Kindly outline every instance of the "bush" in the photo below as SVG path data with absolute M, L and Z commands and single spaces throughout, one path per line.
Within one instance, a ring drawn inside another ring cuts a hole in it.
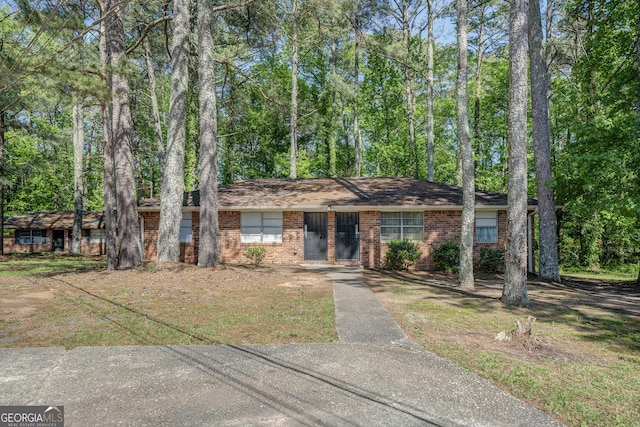
M 388 250 L 385 256 L 387 268 L 391 270 L 405 270 L 416 264 L 417 260 L 421 257 L 422 253 L 418 248 L 418 244 L 406 239 L 400 240 L 393 240 L 388 243 Z
M 483 273 L 496 273 L 504 271 L 504 255 L 502 251 L 495 249 L 485 248 L 481 248 L 480 253 L 478 265 L 479 271 Z
M 253 246 L 251 247 L 247 247 L 244 252 L 244 255 L 250 263 L 257 267 L 263 262 L 266 256 L 267 251 L 265 247 L 261 246 Z
M 460 251 L 459 244 L 452 239 L 434 248 L 433 261 L 439 269 L 450 273 L 459 271 L 460 257 Z

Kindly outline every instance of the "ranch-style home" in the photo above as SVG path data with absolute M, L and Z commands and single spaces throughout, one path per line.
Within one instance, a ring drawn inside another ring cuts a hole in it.
M 6 218 L 4 226 L 8 234 L 3 237 L 4 253 L 58 252 L 68 252 L 71 247 L 72 233 L 74 217 L 74 211 L 45 211 Z M 83 215 L 81 249 L 84 254 L 98 255 L 105 254 L 106 248 L 103 212 L 85 211 Z
M 315 179 L 265 179 L 236 182 L 218 187 L 219 230 L 220 253 L 223 263 L 245 263 L 244 251 L 249 246 L 263 246 L 267 249 L 266 263 L 283 264 L 318 263 L 360 265 L 370 268 L 383 267 L 388 241 L 395 239 L 409 239 L 419 244 L 423 256 L 415 267 L 419 269 L 435 269 L 432 256 L 435 247 L 451 239 L 459 240 L 462 208 L 462 188 L 409 178 L 319 178 Z M 5 242 L 5 251 L 33 252 L 58 249 L 68 250 L 73 214 L 66 213 L 65 221 L 52 219 L 58 213 L 48 212 L 9 218 L 5 224 L 16 231 Z M 505 249 L 507 196 L 503 194 L 478 191 L 476 195 L 475 253 L 476 259 L 481 248 Z M 185 193 L 180 227 L 181 261 L 195 263 L 198 257 L 199 215 L 200 204 L 199 191 Z M 156 260 L 160 207 L 160 199 L 141 200 L 138 207 L 141 238 L 145 260 Z M 85 213 L 83 251 L 96 254 L 96 243 L 104 253 L 104 233 L 101 213 Z M 532 243 L 533 235 L 532 218 L 537 208 L 535 200 L 530 200 L 528 208 L 529 238 L 529 269 L 533 270 Z
M 218 192 L 220 255 L 224 263 L 245 263 L 244 251 L 247 247 L 261 245 L 267 249 L 266 263 L 285 264 L 311 263 L 352 264 L 372 268 L 382 267 L 389 240 L 405 238 L 417 242 L 423 253 L 416 269 L 435 269 L 431 254 L 436 246 L 451 239 L 459 239 L 462 208 L 462 188 L 409 178 L 321 178 L 316 179 L 265 179 L 237 182 L 219 187 Z M 507 198 L 505 194 L 477 191 L 476 198 L 475 256 L 484 247 L 504 250 L 506 245 L 506 220 Z M 180 234 L 182 261 L 197 263 L 199 227 L 199 191 L 185 194 Z M 156 258 L 160 200 L 156 198 L 142 201 L 138 208 L 140 218 L 145 259 L 152 260 Z M 533 239 L 532 217 L 536 208 L 536 200 L 529 200 L 529 240 Z M 530 254 L 530 266 L 534 265 Z

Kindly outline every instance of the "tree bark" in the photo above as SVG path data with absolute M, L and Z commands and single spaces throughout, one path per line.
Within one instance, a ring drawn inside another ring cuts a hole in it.
M 329 125 L 330 129 L 328 141 L 328 164 L 329 176 L 333 178 L 337 176 L 337 166 L 336 133 L 335 129 L 336 113 L 337 91 L 334 83 L 331 84 L 332 102 L 330 109 Z M 337 76 L 337 63 L 336 42 L 335 37 L 332 38 L 331 57 L 331 69 L 332 77 Z
M 477 144 L 480 140 L 480 136 L 481 106 L 482 80 L 484 49 L 484 9 L 486 6 L 482 5 L 479 13 L 480 19 L 479 27 L 477 31 L 478 36 L 477 41 L 476 68 L 476 79 L 474 99 L 474 117 L 473 126 L 474 130 L 473 134 Z
M 426 121 L 427 139 L 427 177 L 428 181 L 434 181 L 435 166 L 434 155 L 435 155 L 434 148 L 435 135 L 433 106 L 434 102 L 434 41 L 433 22 L 435 14 L 434 9 L 433 0 L 427 0 L 428 14 L 428 26 L 427 31 L 428 35 L 427 44 L 427 97 L 426 101 L 427 115 Z
M 82 230 L 83 208 L 83 161 L 84 139 L 84 121 L 83 106 L 79 100 L 74 100 L 73 111 L 73 138 L 74 160 L 74 217 L 72 233 L 71 252 L 77 254 L 81 253 Z
M 638 6 L 638 19 L 636 39 L 637 64 L 637 79 L 640 84 L 640 0 L 637 0 Z M 640 97 L 637 102 L 636 112 L 640 115 Z M 640 273 L 638 280 L 640 284 Z
M 291 93 L 290 124 L 290 172 L 289 177 L 293 179 L 297 179 L 297 131 L 298 97 L 298 61 L 299 63 L 298 53 L 297 12 L 298 0 L 292 0 L 291 22 L 291 29 L 292 33 L 291 37 L 292 61 L 292 73 L 291 82 L 292 86 Z
M 638 20 L 637 34 L 636 39 L 637 61 L 637 79 L 640 84 L 640 0 L 637 0 L 639 13 Z M 640 97 L 638 100 L 636 113 L 640 114 Z M 640 285 L 640 268 L 639 271 L 637 280 L 637 284 Z
M 548 186 L 552 178 L 549 106 L 550 80 L 543 49 L 541 16 L 539 0 L 529 0 L 529 17 L 528 34 L 531 77 L 530 75 L 532 104 L 532 122 L 534 145 L 534 158 L 538 199 L 540 255 L 539 276 L 544 279 L 556 281 L 560 280 L 556 231 L 556 220 L 554 194 L 553 189 Z
M 474 229 L 475 219 L 475 187 L 473 157 L 469 129 L 467 105 L 468 42 L 467 27 L 467 0 L 456 0 L 457 14 L 458 67 L 457 72 L 456 93 L 457 130 L 462 170 L 463 192 L 463 202 L 460 251 L 460 265 L 459 278 L 460 286 L 465 289 L 474 289 L 473 258 Z
M 132 151 L 132 142 L 134 134 L 133 122 L 130 107 L 130 89 L 128 81 L 124 74 L 125 52 L 125 38 L 122 6 L 120 2 L 109 0 L 109 10 L 115 8 L 115 12 L 107 20 L 107 35 L 108 51 L 111 56 L 110 64 L 115 71 L 112 75 L 112 133 L 114 164 L 116 185 L 117 222 L 118 246 L 118 268 L 133 268 L 141 263 L 141 251 L 138 224 L 137 205 L 134 174 L 134 165 Z
M 143 41 L 143 45 L 145 53 L 145 58 L 150 89 L 151 102 L 156 144 L 157 155 L 161 173 L 164 169 L 165 161 L 165 150 L 160 117 L 157 95 L 155 74 L 153 66 L 151 48 L 148 38 L 146 36 Z
M 102 107 L 103 149 L 103 182 L 104 212 L 107 270 L 114 270 L 117 266 L 117 252 L 116 209 L 114 164 L 113 160 L 112 123 L 111 106 L 113 101 L 103 101 Z M 111 64 L 107 44 L 107 22 L 103 21 L 100 27 L 99 40 L 99 51 L 101 64 L 104 70 L 105 84 L 111 93 Z M 101 11 L 101 17 L 104 17 L 109 10 L 110 5 L 108 0 L 98 0 L 98 4 Z
M 179 231 L 182 218 L 182 210 L 184 190 L 184 156 L 186 136 L 187 92 L 188 81 L 189 17 L 189 0 L 175 0 L 174 5 L 174 25 L 172 47 L 172 64 L 170 106 L 165 165 L 162 182 L 160 220 L 159 229 L 157 262 L 178 262 L 180 255 Z
M 362 157 L 363 145 L 361 132 L 359 124 L 359 66 L 360 36 L 361 38 L 358 16 L 358 3 L 356 0 L 356 8 L 354 20 L 354 134 L 355 156 L 355 173 L 356 177 L 362 176 L 362 165 L 363 161 Z
M 6 112 L 4 110 L 0 110 L 0 177 L 4 177 L 4 165 L 5 143 L 5 116 Z M 0 255 L 4 255 L 4 185 L 3 180 L 0 180 L 0 237 L 2 240 L 2 244 L 0 244 Z
M 210 3 L 206 0 L 198 0 L 198 60 L 200 127 L 200 219 L 198 253 L 198 267 L 205 268 L 214 267 L 220 263 L 220 257 L 218 239 L 218 213 L 217 180 L 217 115 L 213 53 L 214 49 L 211 28 L 212 22 Z
M 404 79 L 406 98 L 410 154 L 410 165 L 413 169 L 414 178 L 419 178 L 419 165 L 416 147 L 415 132 L 415 107 L 413 85 L 413 78 L 408 64 L 411 62 L 411 58 L 409 18 L 408 2 L 402 1 L 402 19 L 403 41 L 403 45 L 405 57 L 404 74 Z
M 502 300 L 505 304 L 523 306 L 528 303 L 527 284 L 527 138 L 527 0 L 510 0 L 509 32 L 509 96 L 508 137 L 509 155 L 507 227 L 507 241 L 505 265 L 505 276 Z

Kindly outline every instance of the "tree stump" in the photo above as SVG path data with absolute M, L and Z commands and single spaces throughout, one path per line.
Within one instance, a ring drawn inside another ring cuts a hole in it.
M 523 325 L 518 319 L 516 322 L 516 327 L 514 330 L 507 332 L 503 331 L 498 333 L 495 338 L 495 340 L 503 342 L 511 342 L 511 341 L 519 343 L 529 350 L 531 350 L 539 346 L 539 341 L 533 334 L 533 325 L 537 319 L 533 316 L 529 316 Z

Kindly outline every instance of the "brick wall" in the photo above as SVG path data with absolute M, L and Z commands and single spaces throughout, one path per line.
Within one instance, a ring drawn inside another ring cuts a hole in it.
M 15 244 L 15 230 L 3 238 L 3 245 L 4 253 L 27 253 L 50 252 L 54 252 L 53 237 L 53 230 L 47 230 L 46 233 L 47 242 L 44 244 Z M 82 231 L 81 248 L 81 253 L 88 255 L 104 255 L 106 252 L 106 243 L 87 243 L 85 239 L 85 230 Z M 66 229 L 64 232 L 64 252 L 70 252 L 71 248 L 71 239 L 69 236 L 70 232 Z
M 304 211 L 283 212 L 283 238 L 281 243 L 242 243 L 240 233 L 240 219 L 241 215 L 239 211 L 220 211 L 219 218 L 220 255 L 223 263 L 245 263 L 244 251 L 249 246 L 263 246 L 267 250 L 265 264 L 298 264 L 304 262 Z M 418 244 L 423 255 L 416 265 L 416 269 L 436 269 L 432 259 L 432 254 L 437 246 L 451 239 L 458 242 L 460 237 L 461 211 L 424 211 L 424 240 Z M 386 242 L 381 244 L 380 231 L 380 211 L 360 211 L 359 216 L 360 244 L 360 261 L 352 262 L 368 268 L 381 268 L 385 262 L 384 255 L 388 249 Z M 155 260 L 157 253 L 157 242 L 159 219 L 159 212 L 143 212 L 139 214 L 144 218 L 144 248 L 145 260 Z M 197 263 L 197 247 L 199 235 L 199 214 L 195 211 L 192 216 L 193 232 L 191 244 L 181 244 L 181 262 Z M 506 246 L 506 212 L 501 210 L 498 214 L 498 243 L 488 244 L 482 243 L 474 245 L 474 260 L 478 260 L 480 247 L 504 250 Z M 335 263 L 335 211 L 328 211 L 328 263 Z M 349 263 L 340 260 L 340 264 Z
M 303 211 L 283 212 L 283 234 L 281 243 L 264 242 L 260 243 L 242 243 L 240 233 L 240 211 L 220 211 L 219 216 L 219 229 L 221 262 L 226 263 L 246 263 L 244 252 L 246 248 L 254 246 L 262 246 L 266 248 L 266 257 L 264 262 L 268 264 L 294 264 L 303 262 L 303 239 L 304 215 Z
M 437 269 L 432 257 L 436 247 L 452 239 L 456 242 L 460 241 L 462 211 L 424 211 L 424 240 L 417 243 L 422 254 L 416 265 L 416 269 L 425 270 L 432 270 Z M 385 265 L 384 256 L 388 249 L 388 244 L 380 242 L 380 227 L 379 212 L 366 212 L 369 218 L 365 221 L 369 227 L 369 241 L 373 243 L 372 247 L 366 249 L 369 253 L 369 259 L 362 264 L 366 267 L 378 268 Z M 474 262 L 478 261 L 480 248 L 490 248 L 504 250 L 506 246 L 506 211 L 498 211 L 498 243 L 474 243 Z M 360 220 L 363 224 L 363 217 L 361 212 Z

